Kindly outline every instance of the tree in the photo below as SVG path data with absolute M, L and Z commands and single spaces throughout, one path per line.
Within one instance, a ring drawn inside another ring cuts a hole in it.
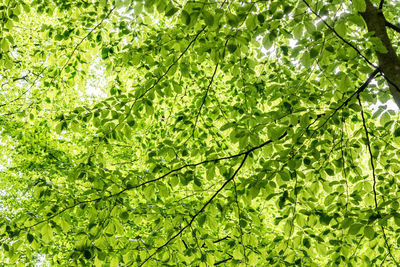
M 399 13 L 400 2 L 361 0 L 173 1 L 156 0 L 130 1 L 11 0 L 0 5 L 1 31 L 1 71 L 0 118 L 2 146 L 1 175 L 1 256 L 4 264 L 23 266 L 40 262 L 53 265 L 138 266 L 210 266 L 329 265 L 397 265 L 400 260 L 399 161 L 400 131 L 397 112 L 386 107 L 392 97 L 400 105 Z

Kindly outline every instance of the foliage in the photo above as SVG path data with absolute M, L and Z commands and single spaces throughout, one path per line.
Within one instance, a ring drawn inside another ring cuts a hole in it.
M 214 266 L 273 266 L 294 265 L 317 266 L 393 265 L 400 261 L 399 162 L 400 132 L 397 112 L 387 109 L 386 104 L 400 87 L 398 58 L 399 46 L 399 23 L 400 2 L 357 0 L 301 0 L 222 1 L 160 0 L 130 1 L 10 0 L 0 4 L 0 71 L 1 203 L 0 229 L 2 266 L 31 266 L 38 262 L 66 266 L 84 265 L 107 266 Z M 386 24 L 372 31 L 378 22 Z

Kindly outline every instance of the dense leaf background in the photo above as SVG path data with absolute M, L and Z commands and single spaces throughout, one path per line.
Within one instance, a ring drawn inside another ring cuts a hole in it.
M 400 76 L 398 57 L 392 57 L 394 74 L 387 72 L 381 61 L 391 47 L 399 55 L 400 2 L 359 0 L 172 1 L 160 0 L 131 1 L 9 0 L 0 3 L 0 182 L 0 266 L 29 266 L 45 264 L 52 266 L 283 266 L 287 265 L 322 266 L 395 266 L 400 260 L 400 214 L 399 210 L 400 132 L 398 112 L 390 109 L 391 93 Z M 370 18 L 367 7 L 372 4 L 384 14 L 390 46 L 365 25 Z

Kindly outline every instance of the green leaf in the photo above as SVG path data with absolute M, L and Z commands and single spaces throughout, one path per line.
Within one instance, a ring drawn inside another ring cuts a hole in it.
M 352 103 L 352 104 L 349 105 L 349 109 L 350 108 L 357 112 L 361 111 L 361 109 L 360 105 Z
M 302 38 L 303 30 L 303 25 L 299 24 L 298 24 L 294 27 L 293 31 L 293 35 L 295 39 L 300 40 Z
M 242 259 L 243 257 L 243 255 L 241 251 L 241 247 L 239 246 L 237 246 L 235 250 L 233 251 L 233 255 L 232 253 L 234 259 Z
M 275 127 L 270 127 L 268 130 L 268 135 L 271 140 L 277 140 L 284 134 L 285 130 L 285 128 L 281 127 L 277 127 L 277 126 Z
M 202 13 L 207 26 L 212 27 L 214 24 L 214 16 L 212 14 L 205 10 L 203 10 L 203 13 Z
M 215 174 L 215 165 L 211 165 L 213 166 L 208 167 L 206 175 L 208 180 L 212 180 L 214 178 Z
M 119 263 L 119 258 L 118 260 L 117 256 L 112 256 L 110 263 L 110 267 L 118 267 Z
M 399 137 L 400 135 L 400 128 L 396 128 L 395 132 L 394 130 L 394 135 L 395 137 Z
M 246 21 L 246 26 L 250 31 L 254 29 L 257 25 L 258 21 L 257 23 L 257 16 L 253 14 L 249 14 Z
M 366 226 L 364 229 L 364 235 L 371 240 L 374 238 L 375 234 L 374 229 L 370 226 Z
M 102 59 L 104 59 L 108 58 L 109 50 L 109 48 L 103 47 L 102 50 L 101 55 Z
M 198 221 L 199 227 L 202 227 L 204 224 L 206 220 L 206 216 L 207 215 L 203 214 L 199 216 Z
M 399 215 L 395 215 L 394 217 L 394 221 L 397 226 L 400 226 L 400 216 Z
M 35 1 L 4 1 L 0 6 L 2 29 L 0 40 L 1 91 L 0 96 L 0 188 L 2 241 L 0 255 L 6 266 L 38 265 L 38 255 L 45 255 L 45 263 L 50 266 L 176 266 L 245 266 L 353 265 L 372 266 L 380 263 L 388 251 L 377 226 L 388 228 L 389 243 L 400 242 L 396 236 L 400 225 L 398 191 L 400 132 L 397 109 L 386 80 L 378 77 L 360 95 L 369 134 L 370 147 L 375 165 L 376 190 L 379 195 L 379 215 L 374 207 L 373 181 L 371 174 L 370 157 L 356 92 L 361 90 L 375 70 L 359 57 L 356 51 L 339 40 L 320 17 L 374 62 L 389 50 L 366 23 L 372 17 L 359 13 L 366 8 L 364 0 L 308 2 L 318 18 L 303 1 L 165 1 L 159 0 Z M 400 7 L 392 2 L 384 4 L 385 17 L 394 23 L 399 19 Z M 397 66 L 391 60 L 379 75 L 387 77 Z M 394 30 L 387 29 L 394 52 L 399 56 Z M 384 263 L 389 265 L 392 260 L 389 254 Z
M 124 221 L 128 220 L 129 218 L 129 213 L 126 211 L 122 211 L 119 215 L 120 218 Z
M 10 50 L 10 46 L 8 40 L 4 38 L 2 39 L 1 40 L 1 50 L 5 52 L 8 52 Z
M 325 171 L 329 176 L 333 176 L 334 175 L 334 171 L 332 169 L 328 168 L 326 168 Z
M 96 41 L 99 43 L 101 43 L 102 39 L 102 34 L 99 32 L 96 37 Z
M 361 224 L 359 224 L 355 223 L 357 224 L 352 224 L 349 229 L 348 233 L 352 235 L 356 235 L 359 232 L 363 225 Z
M 364 0 L 353 0 L 352 2 L 354 7 L 357 12 L 365 12 L 366 9 L 366 5 Z
M 115 4 L 116 8 L 121 8 L 125 7 L 129 5 L 129 2 L 125 0 L 115 0 Z
M 181 14 L 181 18 L 183 22 L 185 25 L 189 25 L 191 20 L 191 18 L 189 14 L 186 10 L 182 10 Z
M 34 236 L 29 233 L 27 235 L 27 239 L 29 243 L 32 243 L 34 239 Z
M 296 160 L 292 159 L 291 158 L 288 162 L 288 166 L 291 170 L 295 170 L 296 168 Z
M 51 227 L 52 226 L 49 226 L 46 222 L 41 229 L 41 232 L 40 230 L 42 237 L 43 241 L 47 243 L 51 241 L 53 238 L 53 231 Z
M 92 256 L 91 252 L 89 250 L 85 250 L 83 254 L 85 255 L 83 256 L 87 259 L 90 259 Z
M 174 15 L 174 14 L 180 9 L 173 7 L 169 9 L 165 14 L 166 17 L 170 17 Z
M 342 21 L 338 21 L 340 22 L 337 22 L 334 28 L 337 33 L 342 37 L 345 37 L 347 30 L 347 28 L 344 22 Z
M 227 47 L 229 52 L 232 53 L 234 53 L 236 51 L 237 47 L 235 44 L 229 44 Z
M 232 27 L 234 27 L 238 26 L 239 22 L 239 18 L 235 15 L 231 13 L 227 13 L 227 20 L 228 24 Z
M 301 62 L 305 68 L 309 68 L 311 66 L 312 62 L 310 55 L 308 52 L 305 52 L 301 58 Z
M 265 49 L 267 49 L 267 50 L 271 48 L 273 44 L 273 43 L 270 39 L 268 35 L 267 35 L 265 36 L 264 37 L 262 43 Z
M 11 30 L 14 26 L 14 24 L 12 20 L 10 19 L 9 18 L 5 24 L 5 27 L 9 30 Z
M 252 199 L 256 198 L 258 195 L 260 191 L 260 185 L 256 184 L 250 187 L 250 195 Z

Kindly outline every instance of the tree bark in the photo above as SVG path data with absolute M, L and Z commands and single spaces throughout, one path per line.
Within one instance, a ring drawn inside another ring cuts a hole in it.
M 361 12 L 361 15 L 366 23 L 369 32 L 374 32 L 373 36 L 379 38 L 382 42 L 387 51 L 386 53 L 378 52 L 377 50 L 376 54 L 378 58 L 380 71 L 384 74 L 386 80 L 387 80 L 390 91 L 395 101 L 400 109 L 400 60 L 396 53 L 388 36 L 386 29 L 386 20 L 381 10 L 374 6 L 370 0 L 365 0 L 366 6 L 365 12 Z

